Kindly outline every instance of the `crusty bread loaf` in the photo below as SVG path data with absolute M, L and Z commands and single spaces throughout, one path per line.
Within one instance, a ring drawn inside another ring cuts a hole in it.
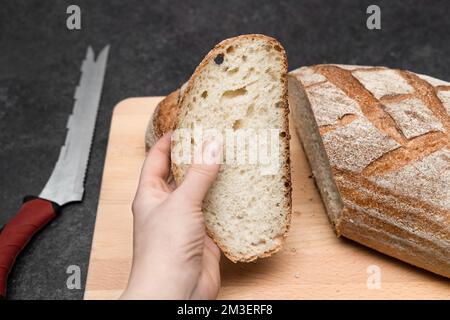
M 319 65 L 297 69 L 289 74 L 289 102 L 295 125 L 304 147 L 329 217 L 337 233 L 379 251 L 446 277 L 450 277 L 450 153 L 449 149 L 450 109 L 450 83 L 410 72 L 379 67 L 365 67 L 338 65 Z
M 230 260 L 246 262 L 271 255 L 280 249 L 288 230 L 291 212 L 291 186 L 290 181 L 288 116 L 289 110 L 287 102 L 287 60 L 284 49 L 275 39 L 261 35 L 245 35 L 225 40 L 219 44 L 205 57 L 181 92 L 175 91 L 160 103 L 146 133 L 146 144 L 149 148 L 164 132 L 171 130 L 192 129 L 199 126 L 205 130 L 213 128 L 223 133 L 228 129 L 235 131 L 242 129 L 262 130 L 276 129 L 280 153 L 277 159 L 279 170 L 271 174 L 261 174 L 265 167 L 259 163 L 229 163 L 228 159 L 224 160 L 217 179 L 204 201 L 203 208 L 207 232 Z M 181 143 L 175 139 L 172 143 L 172 171 L 177 184 L 181 183 L 190 164 L 177 163 L 174 160 Z M 228 142 L 224 141 L 225 151 Z M 253 188 L 247 188 L 250 182 Z

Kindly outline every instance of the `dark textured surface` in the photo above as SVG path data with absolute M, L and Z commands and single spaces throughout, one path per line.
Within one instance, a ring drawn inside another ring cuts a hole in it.
M 450 66 L 448 58 L 450 51 L 450 3 L 446 0 L 429 2 L 419 1 L 244 1 L 144 1 L 140 0 L 78 1 L 60 1 L 2 0 L 0 7 L 0 149 L 1 178 L 0 226 L 19 208 L 23 194 L 38 194 L 48 178 L 65 137 L 65 126 L 73 104 L 73 94 L 79 79 L 79 68 L 89 44 L 98 52 L 107 43 L 112 44 L 86 183 L 84 203 L 68 206 L 62 215 L 35 238 L 21 255 L 10 277 L 9 299 L 81 299 L 84 290 L 68 290 L 66 268 L 70 265 L 79 265 L 82 272 L 82 287 L 84 287 L 112 110 L 115 104 L 128 97 L 166 94 L 184 82 L 207 51 L 223 38 L 246 33 L 264 33 L 278 38 L 287 50 L 290 68 L 319 63 L 338 63 L 372 65 L 384 65 L 428 74 L 450 81 Z M 69 4 L 78 4 L 82 11 L 82 31 L 70 31 L 65 28 L 66 9 Z M 377 3 L 382 9 L 382 30 L 370 31 L 365 26 L 367 5 Z

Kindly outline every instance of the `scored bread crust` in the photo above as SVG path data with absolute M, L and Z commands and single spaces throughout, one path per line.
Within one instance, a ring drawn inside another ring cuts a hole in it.
M 440 80 L 406 71 L 377 67 L 366 67 L 339 65 L 319 65 L 293 70 L 289 76 L 289 102 L 295 120 L 294 124 L 302 142 L 330 220 L 338 234 L 396 258 L 446 277 L 450 277 L 450 163 L 449 140 L 450 84 Z
M 189 80 L 181 89 L 173 92 L 159 103 L 151 120 L 147 129 L 146 138 L 146 146 L 147 150 L 167 131 L 176 129 L 178 125 L 178 113 L 183 100 L 191 91 L 194 81 L 206 65 L 220 53 L 225 53 L 228 46 L 238 41 L 245 39 L 260 39 L 272 46 L 277 46 L 280 50 L 280 55 L 283 57 L 281 63 L 283 67 L 283 73 L 281 77 L 282 95 L 281 100 L 283 103 L 279 107 L 284 110 L 284 127 L 281 129 L 287 134 L 283 141 L 284 149 L 281 153 L 282 157 L 287 160 L 281 169 L 282 173 L 285 177 L 284 190 L 284 195 L 286 199 L 286 206 L 283 208 L 286 212 L 285 230 L 281 240 L 278 245 L 258 255 L 236 256 L 225 247 L 206 226 L 207 234 L 212 238 L 225 255 L 233 262 L 250 262 L 260 258 L 268 257 L 281 249 L 290 226 L 292 203 L 291 193 L 292 189 L 291 184 L 289 140 L 290 140 L 289 129 L 289 112 L 287 86 L 287 58 L 284 49 L 280 43 L 273 38 L 264 35 L 254 34 L 249 34 L 227 39 L 219 43 L 209 52 L 198 66 Z M 182 176 L 182 172 L 176 165 L 172 164 L 171 170 L 177 184 L 181 182 Z

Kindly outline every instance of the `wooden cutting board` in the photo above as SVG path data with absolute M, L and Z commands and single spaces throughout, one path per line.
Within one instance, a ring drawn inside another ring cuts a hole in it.
M 349 240 L 336 238 L 328 221 L 318 192 L 310 175 L 310 169 L 299 141 L 291 124 L 291 154 L 293 189 L 293 211 L 291 228 L 283 250 L 272 257 L 247 264 L 242 263 L 234 264 L 222 256 L 221 265 L 222 287 L 218 296 L 222 299 L 419 299 L 450 298 L 450 281 L 364 247 Z M 132 219 L 131 204 L 136 188 L 141 166 L 145 156 L 144 135 L 147 123 L 156 105 L 163 97 L 131 98 L 118 103 L 114 111 L 105 163 L 101 190 L 86 286 L 85 299 L 117 299 L 126 286 L 132 258 Z M 373 284 L 374 270 L 379 270 L 380 288 Z

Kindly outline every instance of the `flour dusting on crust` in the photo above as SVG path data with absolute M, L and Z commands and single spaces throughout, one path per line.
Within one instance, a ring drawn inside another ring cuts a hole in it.
M 316 86 L 310 87 L 306 89 L 307 95 L 310 100 L 314 115 L 319 126 L 326 125 L 330 125 L 334 124 L 345 115 L 349 114 L 353 114 L 362 116 L 362 113 L 357 102 L 350 98 L 341 90 L 329 82 L 325 82 Z M 327 101 L 327 103 L 323 103 L 323 101 Z
M 425 202 L 439 207 L 446 208 L 450 208 L 450 152 L 446 147 L 433 153 L 416 162 L 410 164 L 397 171 L 391 172 L 383 176 L 376 176 L 371 178 L 372 181 L 381 186 L 392 190 L 398 194 L 417 198 Z
M 406 99 L 399 102 L 384 103 L 385 109 L 392 117 L 404 135 L 409 139 L 433 131 L 444 131 L 442 123 L 434 116 L 432 112 L 420 99 L 414 98 L 410 99 Z
M 327 79 L 322 75 L 320 74 L 315 72 L 312 68 L 307 67 L 303 67 L 292 72 L 292 73 L 304 86 L 308 86 L 317 83 L 325 81 Z
M 355 71 L 351 74 L 361 82 L 363 86 L 367 89 L 373 94 L 375 98 L 379 99 L 384 96 L 394 95 L 401 94 L 408 94 L 413 93 L 413 89 L 403 77 L 394 70 L 377 70 L 359 71 Z
M 359 118 L 344 127 L 340 127 L 335 130 L 325 134 L 323 138 L 324 145 L 330 161 L 331 165 L 337 168 L 359 173 L 372 162 L 380 157 L 384 154 L 400 146 L 397 142 L 381 132 L 368 121 L 364 118 Z

